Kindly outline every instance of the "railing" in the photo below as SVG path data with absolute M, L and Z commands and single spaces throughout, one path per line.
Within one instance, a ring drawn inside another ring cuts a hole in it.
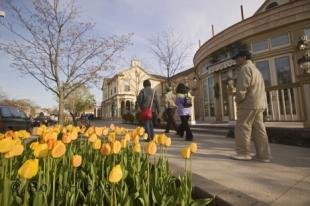
M 268 104 L 265 119 L 267 121 L 302 121 L 303 119 L 301 108 L 300 93 L 301 95 L 301 85 L 294 83 L 278 86 L 270 87 L 266 89 L 267 103 Z

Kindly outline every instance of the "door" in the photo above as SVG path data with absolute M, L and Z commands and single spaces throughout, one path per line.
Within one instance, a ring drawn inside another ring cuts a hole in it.
M 228 79 L 228 70 L 224 70 L 219 74 L 221 75 L 220 78 L 221 79 L 220 84 L 220 96 L 222 104 L 221 103 L 222 117 L 221 119 L 224 121 L 228 121 L 229 119 L 229 108 L 228 91 L 227 83 Z
M 298 103 L 298 88 L 292 84 L 295 80 L 292 63 L 291 56 L 287 54 L 256 62 L 257 67 L 259 68 L 265 81 L 267 101 L 268 106 L 267 109 L 267 120 L 274 121 L 289 121 L 296 120 L 300 119 Z
M 203 87 L 204 95 L 203 99 L 204 109 L 204 118 L 205 120 L 214 121 L 215 119 L 215 107 L 214 88 L 214 80 L 213 76 L 208 76 L 203 82 Z

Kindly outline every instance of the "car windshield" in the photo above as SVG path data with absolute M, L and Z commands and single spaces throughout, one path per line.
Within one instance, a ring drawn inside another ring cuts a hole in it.
M 1 116 L 4 117 L 11 117 L 12 115 L 12 114 L 9 109 L 10 108 L 5 107 L 1 107 L 0 109 L 1 113 Z

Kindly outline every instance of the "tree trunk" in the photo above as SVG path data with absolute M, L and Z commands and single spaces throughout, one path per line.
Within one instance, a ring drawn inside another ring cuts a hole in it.
M 77 120 L 76 122 L 77 113 L 75 112 L 70 112 L 71 117 L 72 117 L 74 127 L 75 126 L 77 126 Z
M 61 125 L 65 124 L 64 123 L 64 97 L 63 92 L 62 90 L 59 94 L 59 104 L 58 119 L 58 123 Z

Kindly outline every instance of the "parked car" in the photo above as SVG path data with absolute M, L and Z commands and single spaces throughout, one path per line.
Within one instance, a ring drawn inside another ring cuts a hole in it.
M 31 129 L 31 122 L 30 120 L 24 112 L 18 108 L 13 106 L 10 106 L 0 105 L 0 132 L 4 132 L 8 130 L 26 130 L 30 131 Z
M 33 127 L 37 127 L 41 125 L 42 124 L 47 125 L 45 126 L 49 126 L 53 125 L 57 123 L 57 121 L 51 119 L 49 116 L 40 115 L 38 116 L 32 120 L 32 125 Z

